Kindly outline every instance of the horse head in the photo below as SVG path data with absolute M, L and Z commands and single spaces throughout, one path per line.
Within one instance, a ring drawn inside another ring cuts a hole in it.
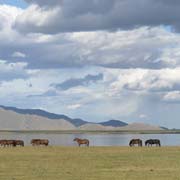
M 74 141 L 77 141 L 78 139 L 79 138 L 74 138 L 73 142 Z

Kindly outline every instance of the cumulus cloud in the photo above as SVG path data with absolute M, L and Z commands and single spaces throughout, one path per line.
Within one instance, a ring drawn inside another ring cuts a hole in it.
M 174 34 L 165 30 L 162 26 L 157 28 L 142 28 L 129 31 L 105 32 L 102 31 L 98 32 L 66 33 L 55 35 L 32 34 L 27 36 L 12 33 L 0 35 L 0 39 L 3 38 L 0 44 L 1 50 L 0 57 L 9 61 L 18 61 L 20 60 L 28 63 L 28 68 L 35 69 L 68 68 L 79 68 L 87 66 L 94 66 L 116 68 L 140 68 L 151 69 L 174 68 L 180 65 L 179 57 L 180 58 L 179 50 L 180 48 L 180 38 L 179 34 Z M 25 58 L 12 57 L 9 55 L 15 52 L 22 52 L 29 55 Z
M 134 1 L 130 0 L 86 0 L 88 1 L 79 0 L 73 1 L 75 0 L 54 0 L 50 1 L 36 0 L 25 0 L 29 3 L 31 3 L 30 7 L 26 9 L 23 14 L 16 19 L 15 27 L 19 30 L 25 32 L 36 32 L 52 34 L 54 33 L 65 32 L 106 30 L 127 29 L 131 29 L 136 27 L 145 26 L 154 26 L 165 25 L 172 26 L 175 30 L 179 31 L 180 27 L 179 21 L 180 15 L 179 11 L 180 3 L 176 1 L 150 0 L 138 0 Z
M 178 124 L 180 114 L 179 111 L 180 71 L 180 35 L 171 30 L 174 28 L 178 31 L 179 8 L 180 4 L 179 1 L 158 0 L 139 0 L 135 2 L 130 0 L 86 0 L 61 0 L 63 1 L 55 0 L 50 1 L 38 0 L 26 0 L 31 4 L 26 9 L 22 9 L 11 6 L 4 5 L 0 5 L 0 60 L 0 98 L 1 104 L 29 108 L 42 108 L 57 113 L 63 113 L 73 117 L 79 117 L 93 121 L 109 119 L 115 118 L 129 122 L 141 120 L 151 120 L 154 124 L 170 125 L 172 121 L 169 114 L 173 115 L 173 123 Z
M 1 50 L 0 54 L 0 58 L 10 62 L 17 62 L 22 61 L 28 64 L 28 68 L 35 69 L 70 68 L 79 68 L 87 66 L 97 66 L 115 68 L 142 68 L 151 69 L 174 68 L 180 65 L 180 61 L 179 60 L 180 56 L 179 52 L 180 48 L 180 35 L 168 31 L 163 27 L 150 28 L 144 27 L 126 31 L 119 31 L 113 32 L 102 31 L 88 32 L 64 33 L 54 35 L 36 34 L 37 33 L 29 34 L 22 34 L 13 29 L 13 24 L 17 16 L 20 15 L 24 18 L 26 17 L 21 14 L 27 11 L 10 6 L 5 6 L 0 5 L 0 13 L 5 14 L 5 18 L 2 23 L 6 23 L 0 31 L 0 46 Z M 41 21 L 45 21 L 45 19 L 49 17 L 48 15 L 43 17 Z M 28 8 L 35 8 L 36 5 L 32 5 L 33 7 Z M 43 22 L 38 21 L 39 24 Z M 42 15 L 42 12 L 38 13 Z M 34 14 L 35 19 L 37 18 Z
M 171 91 L 173 92 L 168 92 L 165 96 L 164 94 L 163 100 L 169 102 L 179 103 L 180 101 L 180 91 Z
M 7 63 L 6 61 L 2 60 L 0 60 L 0 82 L 3 81 L 9 81 L 15 79 L 24 79 L 29 77 L 30 75 L 31 74 L 25 69 L 27 65 L 26 63 Z
M 118 70 L 111 76 L 113 77 L 117 76 L 116 77 L 112 82 L 110 86 L 110 89 L 112 93 L 116 94 L 121 93 L 121 91 L 125 89 L 126 90 L 131 91 L 144 93 L 149 92 L 153 93 L 160 92 L 166 92 L 170 91 L 179 90 L 180 88 L 180 69 L 178 68 L 174 68 L 176 69 L 172 69 L 152 70 L 140 69 L 122 70 Z

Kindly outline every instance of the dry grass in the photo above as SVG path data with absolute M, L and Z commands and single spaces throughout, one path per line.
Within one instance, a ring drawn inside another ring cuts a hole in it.
M 92 147 L 88 148 L 84 147 L 83 148 L 69 147 L 26 147 L 22 148 L 0 148 L 0 180 L 37 180 L 109 180 L 180 180 L 180 147 L 144 148 L 114 147 Z

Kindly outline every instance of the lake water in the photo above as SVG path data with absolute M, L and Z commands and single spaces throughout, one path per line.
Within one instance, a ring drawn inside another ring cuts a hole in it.
M 30 145 L 30 140 L 36 138 L 49 139 L 50 143 L 50 145 L 57 146 L 77 146 L 76 142 L 72 142 L 75 137 L 82 138 L 86 138 L 90 140 L 90 146 L 128 146 L 129 141 L 134 138 L 139 138 L 143 140 L 143 145 L 145 140 L 152 138 L 153 139 L 160 139 L 162 146 L 180 146 L 180 134 L 89 134 L 91 133 L 83 134 L 72 134 L 42 133 L 20 133 L 18 132 L 14 133 L 1 132 L 0 135 L 0 139 L 19 139 L 24 140 L 25 144 L 26 145 Z

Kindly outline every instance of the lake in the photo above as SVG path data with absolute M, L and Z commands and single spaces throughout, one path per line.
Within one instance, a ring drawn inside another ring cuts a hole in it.
M 86 138 L 90 140 L 90 146 L 128 146 L 129 141 L 134 138 L 139 138 L 143 140 L 143 145 L 145 140 L 152 138 L 156 139 L 160 139 L 162 146 L 180 146 L 180 134 L 104 134 L 93 134 L 89 133 L 77 134 L 73 134 L 43 133 L 31 133 L 11 132 L 0 132 L 0 139 L 19 139 L 24 140 L 25 144 L 26 145 L 30 145 L 30 143 L 31 139 L 38 138 L 49 139 L 50 143 L 50 145 L 57 146 L 77 146 L 76 142 L 72 142 L 75 137 L 82 138 Z

